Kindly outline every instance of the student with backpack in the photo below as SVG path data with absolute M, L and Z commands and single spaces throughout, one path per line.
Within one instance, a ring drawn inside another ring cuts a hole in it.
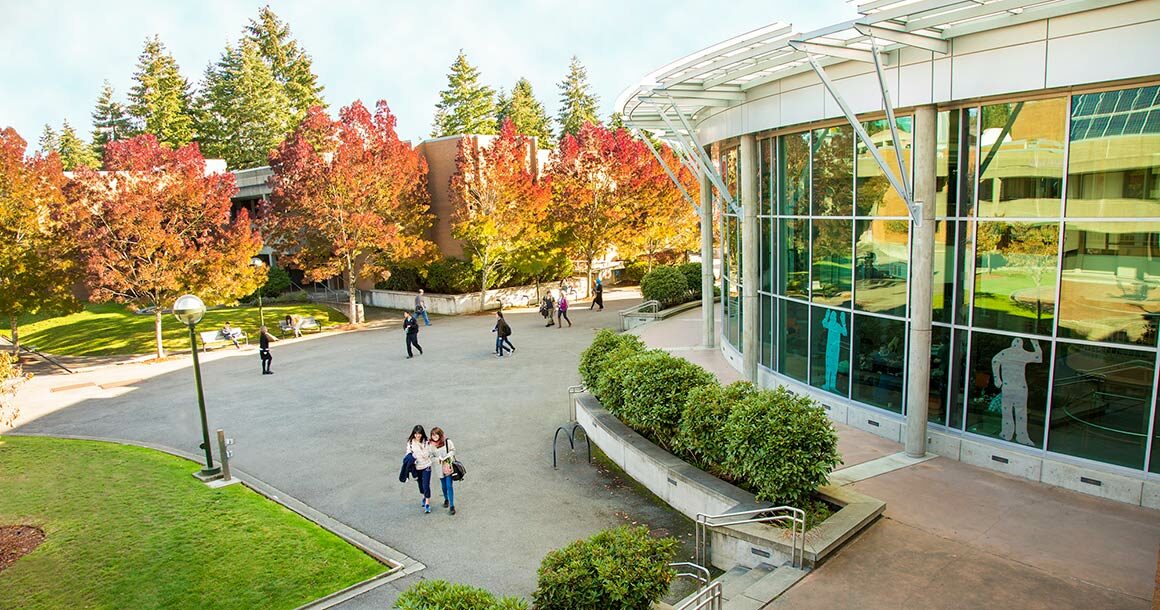
M 429 503 L 431 494 L 430 485 L 432 466 L 431 445 L 422 425 L 416 425 L 407 441 L 405 453 L 411 455 L 414 472 L 418 485 L 421 498 L 421 506 L 424 513 L 430 513 Z M 405 476 L 400 478 L 405 481 Z
M 572 323 L 568 317 L 567 313 L 568 307 L 568 301 L 563 291 L 561 291 L 560 296 L 557 302 L 558 317 L 557 324 L 557 328 L 562 328 L 564 320 L 568 322 L 568 326 L 571 327 Z
M 496 333 L 496 353 L 497 357 L 502 357 L 505 348 L 514 353 L 515 349 L 509 340 L 512 330 L 504 318 L 502 311 L 496 311 L 497 320 L 492 332 Z

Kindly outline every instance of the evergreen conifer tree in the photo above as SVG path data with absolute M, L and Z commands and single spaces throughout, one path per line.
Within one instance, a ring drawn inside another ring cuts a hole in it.
M 157 35 L 146 41 L 144 49 L 139 57 L 137 71 L 134 75 L 135 83 L 130 92 L 129 112 L 139 123 L 143 131 L 155 135 L 160 142 L 172 148 L 183 146 L 193 140 L 195 135 L 191 110 L 192 98 L 188 81 L 181 75 L 177 63 Z
M 100 161 L 88 143 L 78 136 L 74 128 L 65 119 L 61 130 L 56 151 L 60 157 L 62 168 L 66 171 L 72 171 L 81 167 L 96 168 L 100 166 Z
M 551 144 L 552 137 L 551 122 L 542 104 L 535 98 L 531 83 L 525 78 L 520 78 L 515 85 L 510 96 L 501 95 L 497 117 L 497 128 L 502 125 L 503 121 L 510 118 L 518 133 L 527 136 L 537 137 L 540 146 L 547 146 Z
M 440 93 L 440 101 L 436 106 L 436 112 L 431 137 L 440 137 L 459 134 L 476 134 L 489 135 L 497 133 L 496 116 L 496 94 L 491 88 L 479 83 L 479 70 L 468 63 L 466 56 L 461 50 L 448 75 L 448 87 Z
M 269 152 L 278 146 L 292 127 L 293 108 L 284 88 L 276 79 L 269 65 L 263 61 L 257 43 L 249 39 L 243 39 L 238 47 L 227 47 L 218 62 L 208 67 L 197 98 L 196 123 L 202 153 L 208 158 L 224 158 L 230 168 L 242 169 L 267 165 Z
M 313 106 L 327 107 L 321 96 L 323 88 L 317 81 L 317 77 L 312 71 L 312 60 L 291 36 L 289 25 L 281 19 L 266 5 L 259 12 L 257 20 L 251 19 L 246 28 L 245 38 L 255 43 L 261 57 L 270 68 L 276 81 L 281 84 L 289 101 L 294 127 L 304 118 L 307 110 Z
M 132 123 L 123 104 L 114 99 L 114 90 L 110 83 L 106 80 L 103 85 L 102 91 L 92 114 L 93 127 L 92 138 L 94 152 L 98 159 L 103 159 L 105 146 L 110 141 L 118 139 L 124 139 L 135 135 Z
M 47 156 L 50 153 L 57 152 L 59 148 L 59 134 L 49 124 L 45 124 L 41 135 L 38 142 L 38 149 L 40 153 Z
M 560 126 L 560 139 L 569 134 L 575 135 L 585 123 L 599 123 L 597 112 L 598 101 L 587 80 L 587 72 L 577 57 L 573 56 L 568 75 L 559 85 L 561 91 L 559 116 L 557 120 Z

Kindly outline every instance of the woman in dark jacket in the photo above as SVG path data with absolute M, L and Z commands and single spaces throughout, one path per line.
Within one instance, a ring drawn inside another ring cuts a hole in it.
M 502 311 L 496 311 L 497 320 L 492 332 L 496 333 L 496 350 L 497 357 L 502 357 L 505 348 L 514 353 L 515 349 L 509 339 L 511 332 L 511 328 L 504 318 Z

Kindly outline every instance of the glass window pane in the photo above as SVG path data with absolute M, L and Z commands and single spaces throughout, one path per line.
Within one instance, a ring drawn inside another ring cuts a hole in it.
M 779 299 L 778 313 L 780 324 L 777 329 L 778 371 L 801 382 L 807 382 L 808 366 L 808 323 L 809 314 L 807 305 L 791 301 Z
M 965 126 L 964 133 L 960 134 L 960 149 L 966 152 L 960 159 L 959 204 L 959 214 L 963 217 L 971 216 L 974 212 L 977 193 L 976 183 L 979 149 L 978 151 L 979 108 L 970 108 L 965 110 L 962 116 Z
M 823 390 L 843 396 L 849 396 L 850 313 L 823 307 L 811 307 L 812 325 L 810 384 Z
M 966 324 L 971 310 L 970 306 L 973 291 L 975 268 L 975 258 L 973 257 L 976 227 L 974 221 L 959 222 L 959 227 L 956 274 L 955 323 L 960 324 Z
M 980 141 L 981 168 L 977 211 L 981 217 L 1055 217 L 1059 215 L 1062 179 L 1067 103 L 1066 98 L 982 106 L 982 131 Z
M 734 146 L 722 152 L 721 157 L 721 174 L 724 179 L 725 185 L 732 198 L 736 201 L 738 197 L 739 189 L 738 177 L 739 175 L 739 147 Z
M 1050 335 L 1052 331 L 1057 266 L 1058 223 L 1015 223 L 981 222 L 978 227 L 974 295 L 974 326 L 1023 333 Z
M 1050 342 L 988 333 L 973 332 L 972 337 L 969 380 L 970 384 L 966 428 L 969 432 L 1036 447 L 1042 447 L 1049 366 L 1046 351 L 1050 349 Z
M 774 162 L 774 153 L 776 138 L 767 138 L 759 141 L 759 175 L 757 187 L 759 204 L 758 213 L 762 215 L 768 215 L 776 213 L 776 166 Z
M 815 130 L 813 135 L 812 196 L 813 216 L 851 216 L 853 207 L 853 149 L 854 131 L 848 124 L 824 129 Z
M 950 323 L 955 299 L 955 260 L 958 234 L 957 234 L 958 222 L 941 220 L 936 222 L 933 258 L 932 293 L 932 321 Z
M 772 351 L 773 341 L 773 336 L 775 331 L 776 325 L 774 321 L 773 300 L 771 296 L 759 293 L 758 298 L 760 302 L 761 312 L 760 322 L 761 326 L 759 335 L 761 344 L 761 350 L 759 356 L 759 364 L 763 365 L 773 370 L 773 355 Z
M 857 146 L 856 162 L 857 166 L 856 214 L 860 216 L 909 216 L 909 211 L 904 201 L 890 184 L 868 148 L 859 140 Z M 868 121 L 862 124 L 890 169 L 896 177 L 900 176 L 889 123 L 885 120 Z M 903 149 L 904 170 L 909 177 L 911 162 L 911 117 L 901 117 L 896 119 L 900 143 Z
M 952 332 L 950 328 L 939 326 L 932 326 L 931 345 L 931 362 L 930 379 L 928 393 L 928 422 L 939 424 L 945 424 L 947 420 L 947 403 L 951 354 L 951 338 Z
M 1160 105 L 1156 99 L 1156 86 L 1095 94 L 1077 95 L 1072 98 L 1072 127 L 1069 146 L 1067 199 L 1066 212 L 1068 216 L 1111 217 L 1160 217 L 1160 120 L 1148 124 L 1146 112 L 1159 113 Z M 1098 132 L 1082 127 L 1098 119 L 1107 121 L 1106 127 Z M 1114 105 L 1088 101 L 1096 98 L 1114 100 Z
M 901 316 L 906 315 L 908 270 L 908 240 L 909 220 L 856 220 L 855 308 L 862 310 Z
M 777 260 L 778 268 L 778 280 L 777 284 L 778 294 L 803 298 L 808 298 L 809 278 L 808 237 L 807 233 L 808 219 L 779 219 L 778 226 L 779 234 L 777 240 L 781 247 L 780 255 Z
M 937 117 L 936 166 L 936 204 L 935 213 L 937 217 L 957 216 L 960 131 L 961 110 L 938 112 Z
M 773 222 L 770 218 L 759 218 L 759 291 L 771 292 L 773 285 L 773 273 L 772 258 L 773 244 L 769 243 L 774 236 L 773 231 Z
M 904 388 L 905 346 L 906 326 L 903 321 L 856 314 L 854 325 L 852 389 L 852 399 L 901 414 Z
M 783 136 L 779 139 L 778 154 L 779 165 L 778 172 L 781 179 L 781 215 L 809 215 L 809 205 L 810 169 L 809 167 L 810 151 L 809 145 L 810 135 L 808 131 L 804 133 Z
M 1048 450 L 1136 469 L 1142 468 L 1152 407 L 1154 364 L 1155 357 L 1153 353 L 1059 342 L 1056 353 L 1051 422 Z
M 725 295 L 726 333 L 729 343 L 740 351 L 743 347 L 739 339 L 740 335 L 740 328 L 742 317 L 741 311 L 742 307 L 740 288 L 734 282 L 728 281 L 725 284 L 726 291 Z
M 815 218 L 812 222 L 813 241 L 812 246 L 813 259 L 811 269 L 811 293 L 813 302 L 837 306 L 849 307 L 851 296 L 852 248 L 851 239 L 852 221 L 847 219 L 821 219 Z
M 1146 346 L 1155 346 L 1157 342 L 1157 327 L 1160 322 L 1160 223 L 1070 222 L 1065 225 L 1063 252 L 1063 270 L 1060 281 L 1059 336 Z

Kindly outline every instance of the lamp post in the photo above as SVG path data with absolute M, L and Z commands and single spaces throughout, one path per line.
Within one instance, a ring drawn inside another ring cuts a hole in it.
M 206 466 L 194 475 L 203 480 L 209 480 L 220 476 L 221 468 L 213 465 L 210 440 L 205 406 L 195 334 L 195 326 L 204 316 L 206 308 L 201 299 L 191 294 L 187 294 L 180 297 L 174 302 L 173 309 L 174 316 L 181 322 L 188 326 L 193 358 L 193 364 L 198 402 L 203 436 L 203 447 L 205 451 Z
M 264 328 L 264 311 L 262 301 L 262 292 L 264 288 L 264 284 L 257 289 L 260 318 L 260 326 Z M 265 262 L 259 257 L 254 256 L 251 260 L 251 265 L 257 268 L 261 268 L 265 266 Z

